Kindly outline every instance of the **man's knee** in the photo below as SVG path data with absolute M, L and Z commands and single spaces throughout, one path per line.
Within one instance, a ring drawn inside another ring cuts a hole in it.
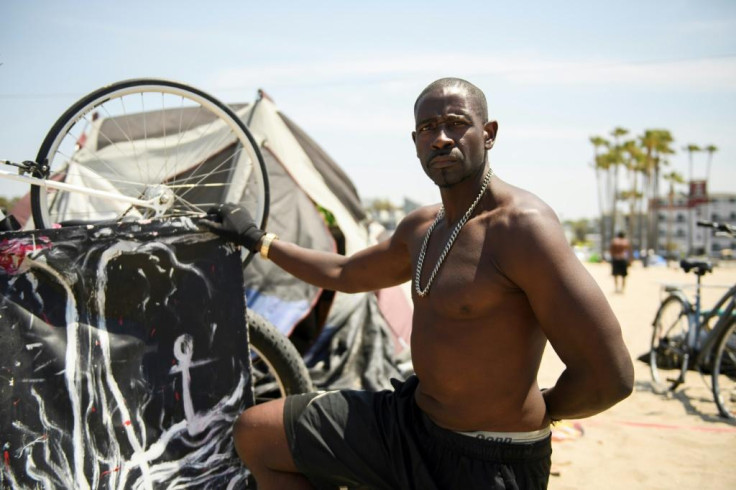
M 266 403 L 254 406 L 247 409 L 238 416 L 233 425 L 233 436 L 235 448 L 240 458 L 249 466 L 254 463 L 253 459 L 263 455 L 264 449 L 272 446 L 275 440 L 284 439 L 283 416 L 283 398 Z

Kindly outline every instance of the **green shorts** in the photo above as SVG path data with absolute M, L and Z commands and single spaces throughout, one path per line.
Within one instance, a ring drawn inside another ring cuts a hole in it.
M 293 458 L 298 469 L 319 489 L 415 489 L 419 490 L 464 489 L 542 489 L 547 487 L 551 462 L 551 436 L 533 443 L 507 443 L 471 437 L 441 428 L 432 422 L 416 405 L 413 395 L 419 380 L 412 376 L 405 382 L 391 380 L 395 389 L 376 392 L 346 390 L 315 394 L 298 395 L 287 398 L 284 410 L 284 423 Z

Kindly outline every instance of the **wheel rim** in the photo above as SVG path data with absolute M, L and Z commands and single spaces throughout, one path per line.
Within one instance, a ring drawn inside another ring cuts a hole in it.
M 650 366 L 654 385 L 663 386 L 667 381 L 664 377 L 666 372 L 680 369 L 684 355 L 683 344 L 687 337 L 688 321 L 684 305 L 679 301 L 669 301 L 661 308 L 654 326 L 651 344 L 650 357 Z
M 719 345 L 715 360 L 713 375 L 713 389 L 717 405 L 722 415 L 732 419 L 736 418 L 736 322 L 729 329 L 727 333 L 728 337 L 724 337 Z
M 251 344 L 251 351 L 252 383 L 256 404 L 287 396 L 287 390 L 272 364 L 268 361 L 266 356 L 256 347 Z
M 41 223 L 36 225 L 47 227 L 60 222 L 95 222 L 99 221 L 200 215 L 216 204 L 227 201 L 243 204 L 260 224 L 264 224 L 267 213 L 267 183 L 259 150 L 243 125 L 209 96 L 186 86 L 160 81 L 127 86 L 124 82 L 79 102 L 73 113 L 66 113 L 67 120 L 58 122 L 55 136 L 43 145 L 39 160 L 47 159 L 53 178 L 137 198 L 165 196 L 173 198 L 170 206 L 154 211 L 111 199 L 94 198 L 77 193 L 39 189 L 38 204 Z M 240 116 L 248 109 L 241 108 Z

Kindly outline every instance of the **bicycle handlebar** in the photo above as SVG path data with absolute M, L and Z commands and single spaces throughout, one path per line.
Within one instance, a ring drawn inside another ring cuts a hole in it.
M 723 232 L 730 235 L 732 237 L 736 237 L 736 226 L 731 225 L 727 223 L 721 223 L 702 220 L 697 220 L 697 226 L 702 227 L 712 228 L 717 231 Z

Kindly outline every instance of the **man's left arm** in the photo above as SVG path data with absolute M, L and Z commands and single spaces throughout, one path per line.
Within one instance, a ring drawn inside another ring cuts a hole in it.
M 557 354 L 566 366 L 555 385 L 543 392 L 549 417 L 554 420 L 587 417 L 605 410 L 628 396 L 632 392 L 634 378 L 632 361 L 623 339 L 620 325 L 600 288 L 573 252 L 554 213 L 549 208 L 523 213 L 516 218 L 511 235 L 514 245 L 505 261 L 510 277 L 524 290 L 540 326 Z

